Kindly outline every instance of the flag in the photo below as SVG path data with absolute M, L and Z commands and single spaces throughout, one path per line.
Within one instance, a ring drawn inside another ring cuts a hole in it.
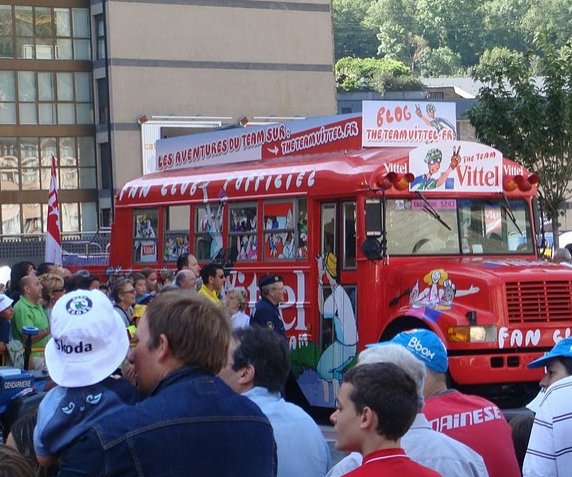
M 61 245 L 60 222 L 58 194 L 56 179 L 56 158 L 52 154 L 51 178 L 48 199 L 47 230 L 46 236 L 45 261 L 53 263 L 57 265 L 62 265 L 62 250 Z

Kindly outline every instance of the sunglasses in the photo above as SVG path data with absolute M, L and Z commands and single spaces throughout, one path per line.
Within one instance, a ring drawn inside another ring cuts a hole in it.
M 56 288 L 51 291 L 54 293 L 60 293 L 65 291 L 65 288 Z
M 441 163 L 442 160 L 441 159 L 437 159 L 433 158 L 435 159 L 430 159 L 430 160 L 426 162 L 430 165 L 431 165 L 435 163 Z

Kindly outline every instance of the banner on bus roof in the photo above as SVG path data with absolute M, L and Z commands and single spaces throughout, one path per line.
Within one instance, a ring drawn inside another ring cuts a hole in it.
M 457 140 L 456 121 L 456 103 L 444 102 L 382 101 L 363 101 L 362 106 L 363 127 L 362 132 L 362 147 L 408 147 L 437 142 Z
M 290 121 L 255 127 L 226 129 L 200 134 L 168 138 L 156 141 L 156 170 L 161 171 L 192 167 L 253 161 L 288 156 L 323 153 L 360 148 L 361 115 L 357 114 L 342 115 Z
M 456 141 L 447 143 L 429 144 L 417 148 L 409 152 L 409 172 L 416 176 L 410 184 L 410 191 L 433 191 L 494 192 L 502 192 L 502 161 L 503 157 L 501 152 L 488 146 L 466 141 Z

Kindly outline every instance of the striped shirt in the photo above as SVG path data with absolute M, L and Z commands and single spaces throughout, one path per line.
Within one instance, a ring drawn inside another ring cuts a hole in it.
M 523 477 L 567 477 L 572 475 L 572 375 L 556 382 L 548 388 L 535 418 L 523 466 Z

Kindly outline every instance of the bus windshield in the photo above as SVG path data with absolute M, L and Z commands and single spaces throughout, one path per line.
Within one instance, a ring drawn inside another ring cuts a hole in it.
M 514 254 L 529 254 L 534 252 L 531 222 L 527 203 L 523 200 L 506 200 L 503 195 L 493 199 L 428 199 L 421 194 L 416 199 L 391 199 L 387 201 L 386 214 L 386 227 L 387 251 L 389 255 L 468 255 L 497 254 L 501 255 Z

